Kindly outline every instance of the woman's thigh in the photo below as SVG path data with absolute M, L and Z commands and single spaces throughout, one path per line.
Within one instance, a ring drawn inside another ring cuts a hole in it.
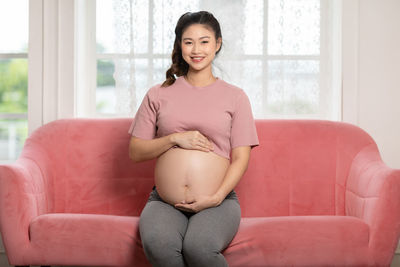
M 241 213 L 239 202 L 235 192 L 229 193 L 225 199 L 219 206 L 205 209 L 197 213 L 190 213 L 181 211 L 162 200 L 154 188 L 141 214 L 139 222 L 139 230 L 144 250 L 147 257 L 154 266 L 158 266 L 156 262 L 162 262 L 169 258 L 172 266 L 180 266 L 184 265 L 182 255 L 186 247 L 186 252 L 187 260 L 203 261 L 211 254 L 217 254 L 221 255 L 219 261 L 225 261 L 220 253 L 223 249 L 227 247 L 237 232 L 240 223 Z M 226 266 L 221 264 L 216 266 Z
M 182 244 L 187 229 L 188 219 L 184 214 L 169 204 L 161 200 L 155 190 L 153 190 L 144 208 L 141 213 L 139 220 L 139 228 L 140 236 L 145 253 L 147 257 L 153 265 L 157 265 L 155 262 L 168 258 L 170 259 L 175 258 L 175 260 L 183 262 L 181 258 Z M 178 266 L 181 264 L 174 264 Z
M 166 202 L 162 201 L 154 189 L 150 194 L 150 196 L 144 208 L 141 213 L 139 221 L 139 229 L 142 240 L 149 241 L 155 239 L 157 243 L 165 239 L 168 243 L 173 239 L 177 238 L 182 241 L 186 231 L 188 222 L 188 218 L 180 211 Z
M 241 218 L 241 208 L 235 192 L 231 192 L 223 202 L 219 206 L 205 209 L 197 213 L 190 217 L 184 240 L 183 246 L 188 250 L 194 250 L 205 249 L 204 253 L 211 252 L 220 252 L 227 247 L 237 233 Z M 199 253 L 203 253 L 200 250 Z

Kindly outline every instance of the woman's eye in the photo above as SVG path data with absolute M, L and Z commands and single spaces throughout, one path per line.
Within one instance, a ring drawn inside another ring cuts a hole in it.
M 185 45 L 190 45 L 192 43 L 190 42 L 185 42 Z M 204 41 L 201 43 L 210 43 L 208 41 Z

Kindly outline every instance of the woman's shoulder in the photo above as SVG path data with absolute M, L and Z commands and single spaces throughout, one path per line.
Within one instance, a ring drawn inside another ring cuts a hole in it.
M 245 94 L 245 92 L 241 87 L 237 85 L 220 78 L 219 77 L 220 82 L 219 83 L 219 88 L 225 93 L 230 95 L 231 96 L 235 96 L 237 97 L 241 95 Z M 160 82 L 153 85 L 148 89 L 148 93 L 151 95 L 158 96 L 158 95 L 160 91 L 169 90 L 169 91 L 177 86 L 179 87 L 177 82 L 175 81 L 174 83 L 168 86 L 164 87 L 162 86 L 163 82 Z
M 221 78 L 221 83 L 220 83 L 225 90 L 227 90 L 227 93 L 231 93 L 229 94 L 234 95 L 238 96 L 244 93 L 244 91 L 241 87 L 230 82 L 226 81 L 222 79 Z
M 149 89 L 148 87 L 146 94 L 145 92 L 145 97 L 146 97 L 151 101 L 155 101 L 157 98 L 158 100 L 159 90 L 161 87 L 161 83 L 156 83 L 158 84 L 152 85 Z
M 174 83 L 168 86 L 162 86 L 163 84 L 163 82 L 159 82 L 155 84 L 154 84 L 148 89 L 147 93 L 151 99 L 158 99 L 160 94 L 160 92 L 167 92 L 176 87 L 177 85 L 176 80 Z
M 172 85 L 165 87 L 162 86 L 163 82 L 160 82 L 156 83 L 152 85 L 151 86 L 148 90 L 149 92 L 154 93 L 159 93 L 157 92 L 163 89 L 165 89 L 171 86 L 172 86 Z
M 158 91 L 161 87 L 162 83 L 158 83 L 153 85 L 149 88 L 149 91 Z
M 173 87 L 176 87 L 177 85 L 177 80 L 176 80 L 170 85 L 162 86 L 164 82 L 165 81 L 159 82 L 150 87 L 149 90 L 154 91 L 167 90 Z

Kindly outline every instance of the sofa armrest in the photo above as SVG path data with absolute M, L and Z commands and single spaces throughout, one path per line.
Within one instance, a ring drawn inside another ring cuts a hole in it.
M 366 222 L 370 227 L 369 248 L 373 251 L 373 255 L 375 262 L 385 262 L 389 267 L 397 245 L 400 234 L 400 170 L 388 167 L 381 159 L 377 146 L 373 143 L 364 148 L 357 154 L 352 163 L 349 174 L 346 187 L 345 206 L 347 215 L 358 217 Z
M 42 171 L 39 167 L 33 160 L 25 158 L 19 158 L 15 163 L 4 165 L 0 165 L 0 230 L 2 235 L 4 246 L 11 263 L 17 256 L 23 256 L 27 248 L 28 250 L 30 245 L 29 230 L 29 226 L 32 219 L 42 214 L 47 213 L 48 205 L 47 201 L 45 180 Z

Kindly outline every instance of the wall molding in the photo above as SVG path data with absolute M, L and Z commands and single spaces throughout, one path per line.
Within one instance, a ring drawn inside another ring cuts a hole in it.
M 36 129 L 49 122 L 58 119 L 74 116 L 74 97 L 75 93 L 74 88 L 75 79 L 74 68 L 74 53 L 75 49 L 74 40 L 74 1 L 48 0 L 31 0 L 29 8 L 29 39 L 28 68 L 28 123 L 29 135 Z
M 359 126 L 359 0 L 347 0 L 342 2 L 342 121 L 354 124 Z

